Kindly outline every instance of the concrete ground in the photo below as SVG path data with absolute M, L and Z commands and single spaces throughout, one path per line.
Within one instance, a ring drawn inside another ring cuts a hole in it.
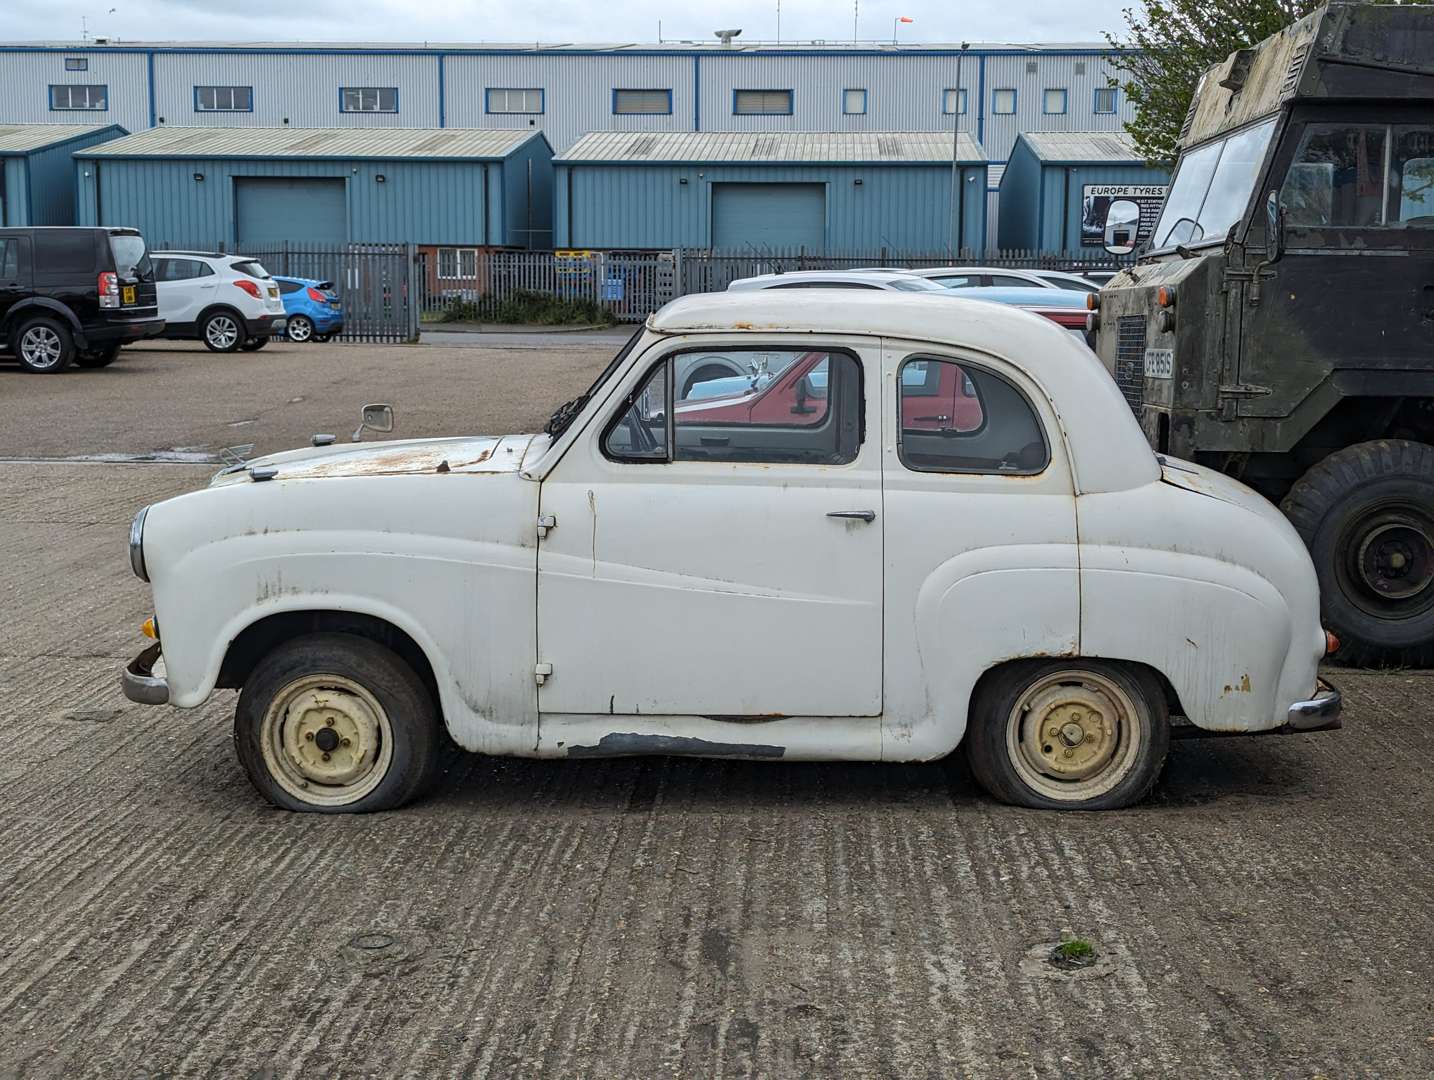
M 1151 800 L 1126 812 L 1062 815 L 1011 810 L 978 795 L 960 759 L 918 766 L 771 764 L 668 759 L 568 762 L 460 758 L 432 798 L 398 813 L 342 819 L 279 813 L 253 794 L 233 758 L 231 692 L 190 713 L 126 704 L 117 671 L 139 648 L 148 595 L 124 559 L 125 529 L 138 506 L 204 483 L 213 466 L 0 462 L 0 1076 L 1111 1077 L 1405 1077 L 1434 1075 L 1434 991 L 1427 964 L 1434 927 L 1434 767 L 1424 751 L 1434 720 L 1434 683 L 1424 674 L 1333 672 L 1349 701 L 1345 730 L 1303 737 L 1179 741 Z M 268 450 L 350 422 L 362 399 L 393 399 L 402 435 L 533 426 L 557 399 L 580 390 L 603 351 L 384 350 L 331 346 L 219 360 L 169 347 L 127 356 L 111 371 L 36 378 L 0 371 L 0 453 L 30 458 L 224 442 L 227 422 L 253 416 L 252 439 Z M 1093 939 L 1103 963 L 1074 977 L 1035 959 L 1067 930 Z

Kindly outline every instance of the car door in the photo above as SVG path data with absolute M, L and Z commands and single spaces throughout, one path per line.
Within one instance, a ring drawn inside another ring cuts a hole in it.
M 538 661 L 552 667 L 538 694 L 544 714 L 643 714 L 735 719 L 786 716 L 877 716 L 882 708 L 882 537 L 879 421 L 863 395 L 878 393 L 879 350 L 871 343 L 772 340 L 739 349 L 724 341 L 694 339 L 645 354 L 607 407 L 595 415 L 541 485 L 541 520 L 551 523 L 538 556 Z M 792 403 L 776 421 L 754 422 L 750 414 L 685 413 L 672 388 L 683 357 L 699 350 L 709 356 L 720 351 L 742 368 L 758 355 L 777 355 L 783 368 L 820 351 L 826 365 L 820 393 Z
M 19 233 L 0 233 L 0 324 L 10 308 L 33 293 L 29 237 Z
M 156 285 L 161 315 L 169 324 L 187 326 L 193 324 L 201 312 L 213 299 L 217 277 L 213 269 L 202 260 L 169 256 L 154 260 L 156 267 Z

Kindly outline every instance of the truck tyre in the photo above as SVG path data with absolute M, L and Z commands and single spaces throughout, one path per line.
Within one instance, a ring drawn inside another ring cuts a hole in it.
M 440 718 L 430 692 L 415 672 L 391 650 L 366 638 L 344 633 L 319 633 L 286 641 L 263 658 L 244 682 L 236 711 L 234 732 L 237 755 L 255 788 L 277 807 L 298 812 L 353 813 L 391 810 L 427 792 L 439 774 L 446 744 Z
M 75 357 L 75 364 L 82 368 L 92 369 L 103 368 L 110 364 L 119 356 L 121 344 L 116 343 L 108 345 L 79 351 Z
M 1434 661 L 1434 447 L 1414 441 L 1380 440 L 1353 445 L 1326 457 L 1306 473 L 1289 492 L 1281 506 L 1311 552 L 1319 580 L 1324 622 L 1342 641 L 1336 658 L 1355 665 L 1425 666 Z
M 51 374 L 61 372 L 70 365 L 74 358 L 76 350 L 70 329 L 58 320 L 44 316 L 37 316 L 22 320 L 13 331 L 10 344 L 11 350 L 24 368 L 31 373 Z
M 964 744 L 971 771 L 981 787 L 998 800 L 1018 806 L 1047 809 L 1107 810 L 1125 807 L 1146 798 L 1161 773 L 1169 747 L 1170 729 L 1165 695 L 1161 684 L 1146 668 L 1117 662 L 1074 659 L 1022 661 L 1005 666 L 981 680 L 972 708 Z

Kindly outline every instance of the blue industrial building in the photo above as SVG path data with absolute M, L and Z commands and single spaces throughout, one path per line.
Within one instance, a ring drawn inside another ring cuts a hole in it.
M 978 142 L 963 132 L 956 147 L 952 132 L 782 132 L 601 132 L 586 135 L 555 160 L 554 238 L 558 248 L 644 250 L 698 248 L 733 252 L 796 251 L 840 253 L 945 250 L 951 245 L 953 215 L 960 224 L 957 246 L 966 251 L 984 249 L 986 222 L 986 158 Z
M 390 128 L 153 128 L 75 153 L 78 224 L 137 226 L 155 247 L 199 246 L 254 250 L 283 242 L 334 245 L 356 242 L 544 249 L 551 246 L 552 150 L 542 133 L 517 130 Z
M 71 156 L 72 152 L 127 134 L 119 125 L 26 124 L 22 125 L 0 125 L 0 226 L 56 226 L 75 224 L 75 176 Z
M 1169 172 L 1146 165 L 1124 132 L 1047 132 L 1023 132 L 1017 138 L 999 185 L 999 236 L 1002 249 L 1028 249 L 1046 252 L 1098 252 L 1102 246 L 1105 215 L 1110 203 L 1120 198 L 1135 202 L 1141 209 L 1140 240 L 1144 240 L 1154 224 L 1167 189 Z

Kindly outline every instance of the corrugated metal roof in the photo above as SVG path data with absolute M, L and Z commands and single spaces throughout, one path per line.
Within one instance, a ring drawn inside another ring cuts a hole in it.
M 949 132 L 675 132 L 671 133 L 595 132 L 581 137 L 555 163 L 600 162 L 639 164 L 685 163 L 725 164 L 776 163 L 951 163 L 953 138 Z M 960 134 L 959 162 L 982 163 L 986 159 L 980 145 L 966 132 Z
M 1126 133 L 1117 131 L 1089 131 L 1085 132 L 1023 132 L 1020 137 L 1025 140 L 1038 159 L 1053 162 L 1128 162 L 1143 163 L 1144 158 L 1136 151 L 1133 141 Z
M 29 125 L 0 125 L 0 154 L 8 155 L 23 154 L 105 130 L 112 125 L 33 124 Z
M 827 39 L 778 42 L 735 39 L 729 47 L 715 40 L 668 39 L 658 42 L 409 42 L 203 41 L 195 40 L 111 41 L 105 44 L 56 40 L 28 42 L 26 46 L 92 53 L 128 49 L 235 51 L 408 52 L 423 54 L 476 52 L 561 53 L 687 52 L 749 54 L 763 52 L 873 52 L 908 53 L 968 51 L 971 55 L 991 51 L 1033 53 L 1078 51 L 1108 53 L 1121 51 L 1104 41 L 1024 43 L 987 42 L 983 43 L 893 42 L 886 40 L 851 41 Z
M 412 159 L 481 160 L 503 158 L 536 135 L 534 131 L 445 128 L 211 128 L 157 127 L 80 151 L 79 157 L 263 158 Z

